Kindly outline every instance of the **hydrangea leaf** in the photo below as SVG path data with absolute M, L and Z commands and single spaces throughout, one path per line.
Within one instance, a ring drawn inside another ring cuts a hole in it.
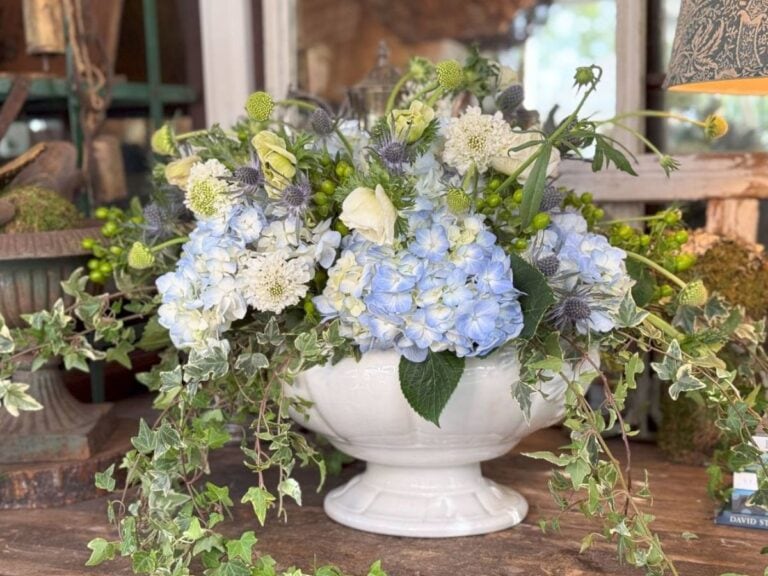
M 402 392 L 414 411 L 427 420 L 439 426 L 439 417 L 458 384 L 464 369 L 464 359 L 456 357 L 454 353 L 447 351 L 437 353 L 429 350 L 426 359 L 422 362 L 413 362 L 401 356 L 399 368 L 399 378 Z
M 524 317 L 524 326 L 519 338 L 528 339 L 535 335 L 538 326 L 548 309 L 555 301 L 554 295 L 543 274 L 519 256 L 511 253 L 510 257 L 513 274 L 513 280 L 515 287 L 523 293 L 519 299 Z

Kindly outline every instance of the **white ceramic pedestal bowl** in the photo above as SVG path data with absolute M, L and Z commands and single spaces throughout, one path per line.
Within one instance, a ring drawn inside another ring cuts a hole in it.
M 517 492 L 483 477 L 479 462 L 502 456 L 533 431 L 557 423 L 563 416 L 566 383 L 559 377 L 541 385 L 545 395 L 534 394 L 530 422 L 526 421 L 511 393 L 519 378 L 520 367 L 514 349 L 497 353 L 485 359 L 468 359 L 461 380 L 441 415 L 439 428 L 414 412 L 402 394 L 398 377 L 399 354 L 394 351 L 376 351 L 365 354 L 359 363 L 353 358 L 346 358 L 334 366 L 315 367 L 301 374 L 289 390 L 290 395 L 308 400 L 312 403 L 305 416 L 293 413 L 293 417 L 304 426 L 327 437 L 336 448 L 367 463 L 367 470 L 325 496 L 324 506 L 326 513 L 337 522 L 361 530 L 384 534 L 417 537 L 449 537 L 487 533 L 511 527 L 522 521 L 528 510 L 527 501 Z

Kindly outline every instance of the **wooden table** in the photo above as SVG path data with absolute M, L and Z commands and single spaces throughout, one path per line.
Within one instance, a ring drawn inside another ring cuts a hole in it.
M 322 512 L 322 495 L 314 492 L 315 473 L 300 474 L 304 490 L 304 507 L 288 505 L 289 523 L 273 520 L 261 530 L 249 510 L 241 505 L 235 512 L 236 530 L 255 529 L 259 542 L 256 550 L 271 554 L 283 568 L 294 564 L 310 571 L 311 567 L 333 562 L 351 574 L 364 574 L 371 562 L 379 558 L 390 576 L 475 576 L 623 574 L 642 574 L 636 570 L 618 565 L 612 546 L 602 545 L 584 554 L 578 554 L 580 538 L 588 532 L 585 519 L 573 512 L 562 517 L 560 534 L 542 534 L 538 527 L 538 520 L 555 514 L 556 508 L 546 488 L 550 465 L 512 453 L 485 466 L 487 476 L 514 487 L 528 499 L 532 508 L 522 526 L 486 536 L 436 540 L 379 536 L 351 530 L 329 520 Z M 768 532 L 716 526 L 712 523 L 713 503 L 706 497 L 704 469 L 667 463 L 652 445 L 635 444 L 632 462 L 640 478 L 642 467 L 648 468 L 655 500 L 651 511 L 658 517 L 654 525 L 682 576 L 717 576 L 726 572 L 761 576 L 767 561 L 760 556 L 761 547 L 768 544 Z M 84 546 L 93 537 L 114 538 L 114 532 L 106 523 L 103 498 L 55 509 L 0 511 L 0 576 L 119 576 L 132 574 L 128 562 L 121 560 L 90 569 L 82 566 L 90 553 Z M 237 448 L 225 448 L 216 456 L 214 481 L 228 484 L 236 502 L 252 479 L 243 465 Z M 520 451 L 549 449 L 565 443 L 566 437 L 556 428 L 536 433 L 519 447 Z M 341 477 L 329 479 L 328 488 L 339 484 L 360 469 L 358 464 L 346 468 Z M 685 540 L 683 532 L 698 534 L 698 539 Z

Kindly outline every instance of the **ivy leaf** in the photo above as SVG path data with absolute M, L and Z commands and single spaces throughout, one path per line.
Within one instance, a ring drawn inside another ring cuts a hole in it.
M 153 316 L 145 325 L 140 338 L 136 345 L 137 348 L 146 351 L 156 351 L 168 347 L 171 343 L 167 329 L 160 325 L 157 316 Z
M 233 540 L 229 540 L 226 544 L 227 556 L 230 561 L 239 558 L 243 560 L 246 564 L 250 564 L 252 560 L 252 549 L 257 541 L 254 531 L 248 531 L 243 533 L 239 539 Z
M 138 435 L 131 439 L 132 444 L 136 449 L 139 452 L 143 454 L 148 454 L 154 451 L 157 445 L 156 433 L 150 429 L 143 417 L 140 421 Z
M 381 566 L 381 561 L 375 561 L 369 569 L 367 576 L 387 576 L 386 572 L 385 572 Z
M 422 362 L 412 362 L 403 356 L 400 361 L 399 368 L 399 379 L 402 392 L 414 411 L 427 420 L 439 427 L 439 417 L 458 384 L 464 369 L 464 358 L 458 358 L 452 351 L 434 352 L 428 349 L 427 358 Z
M 567 465 L 565 469 L 566 473 L 570 476 L 573 487 L 576 491 L 580 488 L 584 482 L 584 480 L 591 470 L 590 464 L 583 459 L 579 458 Z
M 681 392 L 686 392 L 706 388 L 706 384 L 697 378 L 692 373 L 692 367 L 690 364 L 686 364 L 680 367 L 672 384 L 669 389 L 669 394 L 673 400 L 677 400 Z
M 88 543 L 87 546 L 92 552 L 85 564 L 87 566 L 97 566 L 105 561 L 114 559 L 117 549 L 117 547 L 114 542 L 109 542 L 102 538 L 95 538 Z
M 97 488 L 108 491 L 113 491 L 115 487 L 116 481 L 113 475 L 114 473 L 115 464 L 113 463 L 104 471 L 95 473 L 95 484 Z
M 222 564 L 217 568 L 210 572 L 211 576 L 251 576 L 251 570 L 239 561 L 230 561 Z
M 523 453 L 523 455 L 529 458 L 541 460 L 544 460 L 557 466 L 564 466 L 568 464 L 572 461 L 572 457 L 564 454 L 558 455 L 548 451 L 536 451 L 538 452 Z
M 14 417 L 18 417 L 21 411 L 37 411 L 42 409 L 43 407 L 35 398 L 25 391 L 30 387 L 25 383 L 16 383 L 6 380 L 0 379 L 0 401 L 6 410 Z
M 537 158 L 533 164 L 533 168 L 524 185 L 523 190 L 523 196 L 520 209 L 523 227 L 527 227 L 530 223 L 540 207 L 545 188 L 547 173 L 552 147 L 551 142 L 545 141 L 539 149 Z
M 278 487 L 278 491 L 281 495 L 291 497 L 298 505 L 302 505 L 301 490 L 299 483 L 294 478 L 287 478 L 279 483 Z
M 640 324 L 648 316 L 648 312 L 642 310 L 638 307 L 631 294 L 627 294 L 620 304 L 618 316 L 618 325 L 621 327 L 634 327 Z
M 3 317 L 0 313 L 0 354 L 9 354 L 13 352 L 15 348 L 15 344 L 8 327 L 5 322 Z
M 184 370 L 184 377 L 187 382 L 201 382 L 211 380 L 216 380 L 226 375 L 229 369 L 228 357 L 229 353 L 229 344 L 225 341 L 220 341 L 207 347 L 203 350 L 199 350 L 193 349 L 190 353 L 188 362 Z
M 205 533 L 201 526 L 199 519 L 196 517 L 192 517 L 189 523 L 188 528 L 182 533 L 183 537 L 191 542 L 195 542 L 203 537 Z
M 524 320 L 524 326 L 519 338 L 528 339 L 534 336 L 538 326 L 548 309 L 555 301 L 554 295 L 546 279 L 540 271 L 516 254 L 510 255 L 514 286 L 523 293 L 519 298 Z
M 674 381 L 678 371 L 683 364 L 682 359 L 682 352 L 680 345 L 676 339 L 673 339 L 664 355 L 662 362 L 652 362 L 651 366 L 661 380 L 668 381 Z
M 132 569 L 134 573 L 139 574 L 143 573 L 148 574 L 155 572 L 156 568 L 156 552 L 137 551 L 132 556 Z
M 132 365 L 129 353 L 134 350 L 134 346 L 129 342 L 121 339 L 116 345 L 106 350 L 106 361 L 115 361 L 127 369 L 131 369 Z
M 255 514 L 260 524 L 264 526 L 268 509 L 272 507 L 275 500 L 274 496 L 264 488 L 260 487 L 250 487 L 241 500 L 242 503 L 251 503 Z
M 263 353 L 244 353 L 237 357 L 235 365 L 235 370 L 247 376 L 254 376 L 258 371 L 269 367 L 269 360 Z

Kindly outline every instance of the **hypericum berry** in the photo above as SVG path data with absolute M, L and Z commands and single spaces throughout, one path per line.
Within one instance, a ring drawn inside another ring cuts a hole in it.
M 560 262 L 556 255 L 552 254 L 536 261 L 536 267 L 545 277 L 549 278 L 555 275 L 559 269 Z
M 688 253 L 683 253 L 676 256 L 674 260 L 675 270 L 678 272 L 683 272 L 690 269 L 694 265 L 696 261 L 695 255 Z
M 713 140 L 721 137 L 728 133 L 729 128 L 728 123 L 724 117 L 716 114 L 711 114 L 704 120 L 704 130 L 706 137 Z
M 688 240 L 689 239 L 689 235 L 687 231 L 683 230 L 678 230 L 674 235 L 674 239 L 677 244 L 681 245 L 685 244 Z
M 327 205 L 330 199 L 328 195 L 327 195 L 322 192 L 317 192 L 312 197 L 313 201 L 319 206 L 323 206 Z
M 550 216 L 545 212 L 539 212 L 532 218 L 531 225 L 532 228 L 537 231 L 543 230 L 547 228 L 551 222 Z
M 461 188 L 453 188 L 447 193 L 446 200 L 447 207 L 452 214 L 459 215 L 466 213 L 469 209 L 471 205 L 471 199 L 467 193 Z
M 316 108 L 310 116 L 310 126 L 315 133 L 321 137 L 330 135 L 335 129 L 334 121 L 324 108 Z
M 172 156 L 176 151 L 176 147 L 173 130 L 167 123 L 153 133 L 150 143 L 152 151 L 156 154 L 163 156 Z
M 88 260 L 87 264 L 87 268 L 90 270 L 94 270 L 98 269 L 100 262 L 100 260 L 93 258 L 92 258 Z
M 513 243 L 513 249 L 518 250 L 516 251 L 521 251 L 526 249 L 528 245 L 528 241 L 524 238 L 517 238 Z
M 522 202 L 523 196 L 523 189 L 521 188 L 517 188 L 514 192 L 512 196 L 512 200 L 515 204 L 519 204 Z
M 663 219 L 665 223 L 669 225 L 673 225 L 677 223 L 682 219 L 682 215 L 679 209 L 674 209 L 667 211 L 664 215 Z
M 85 250 L 92 250 L 94 247 L 96 243 L 95 239 L 88 237 L 82 239 L 81 243 L 81 247 Z
M 454 90 L 460 87 L 464 81 L 463 68 L 461 64 L 455 60 L 446 60 L 439 63 L 435 66 L 438 84 L 443 88 L 447 90 Z
M 130 267 L 140 271 L 151 267 L 155 261 L 155 257 L 150 248 L 138 241 L 134 242 L 129 251 L 127 260 Z
M 510 113 L 515 111 L 523 103 L 524 97 L 524 93 L 523 86 L 519 84 L 513 84 L 504 90 L 498 97 L 496 103 L 498 109 L 503 113 Z
M 113 221 L 107 221 L 101 228 L 101 232 L 103 236 L 107 237 L 111 237 L 117 234 L 118 230 L 117 224 Z
M 350 230 L 342 221 L 338 220 L 333 224 L 333 229 L 338 232 L 343 236 L 345 236 L 349 234 Z
M 495 190 L 501 186 L 502 182 L 501 178 L 495 177 L 488 182 L 488 189 L 493 190 Z
M 335 184 L 330 180 L 326 179 L 321 182 L 320 186 L 320 190 L 324 193 L 330 196 L 335 192 L 336 188 Z
M 695 280 L 688 283 L 680 292 L 678 297 L 680 305 L 693 306 L 703 306 L 707 301 L 709 297 L 709 294 L 707 289 L 701 280 Z
M 585 192 L 581 194 L 580 198 L 581 202 L 585 204 L 589 204 L 592 203 L 593 199 L 593 194 L 588 192 Z
M 486 203 L 488 207 L 495 208 L 501 204 L 502 200 L 501 195 L 495 192 L 491 192 L 493 193 L 486 195 Z
M 92 270 L 88 276 L 90 281 L 96 284 L 103 284 L 105 280 L 104 275 L 98 270 Z
M 123 248 L 120 246 L 114 245 L 109 247 L 109 251 L 112 255 L 116 256 L 120 256 L 123 252 Z
M 268 93 L 262 91 L 258 91 L 251 94 L 246 101 L 245 109 L 249 118 L 256 121 L 264 121 L 268 120 L 274 108 L 274 102 L 272 98 Z
M 102 207 L 98 207 L 94 212 L 94 216 L 98 219 L 104 220 L 108 218 L 109 214 L 110 213 L 108 208 L 103 206 Z

